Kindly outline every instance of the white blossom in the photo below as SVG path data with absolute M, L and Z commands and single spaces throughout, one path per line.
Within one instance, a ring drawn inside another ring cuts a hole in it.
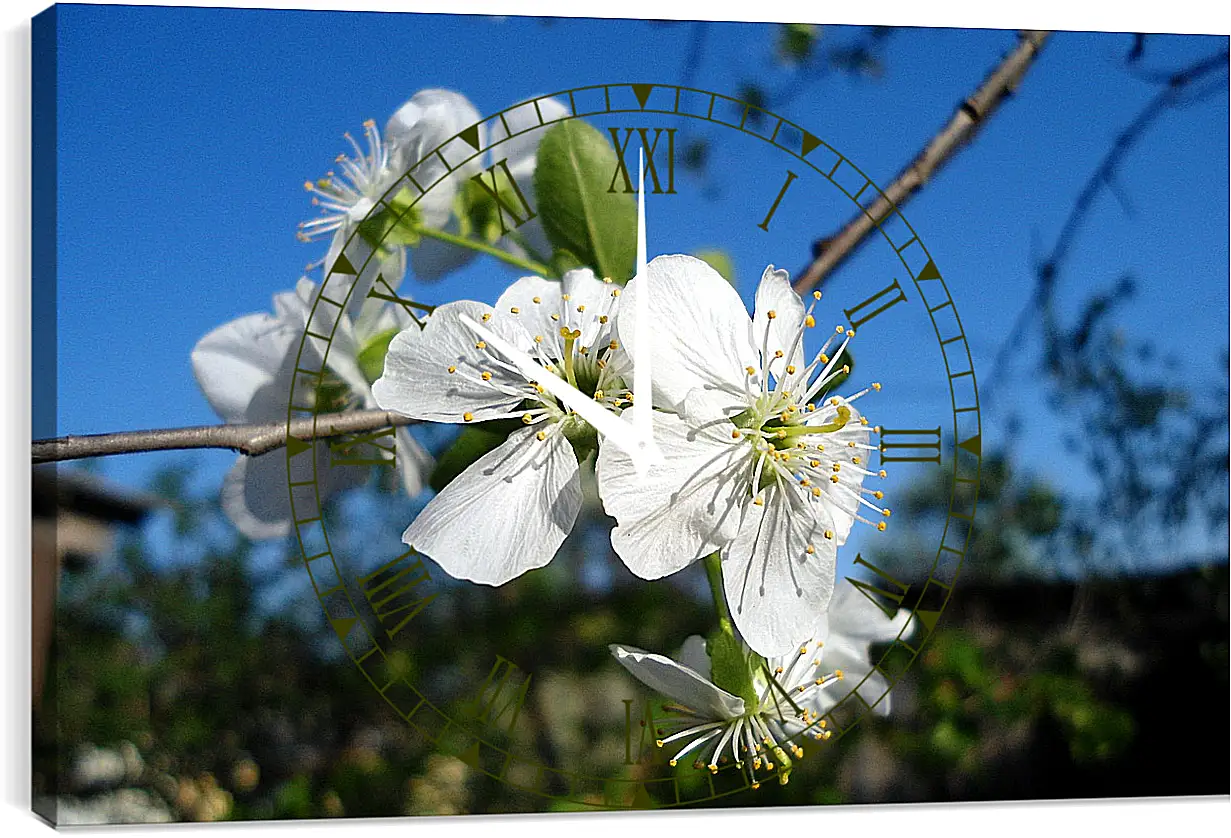
M 304 340 L 302 356 L 299 348 L 310 318 L 317 289 L 313 281 L 301 278 L 294 291 L 274 295 L 274 314 L 260 313 L 242 316 L 207 333 L 194 347 L 191 358 L 195 378 L 213 409 L 226 423 L 258 423 L 286 421 L 296 368 L 320 369 L 321 359 L 317 343 Z M 240 456 L 224 480 L 222 491 L 223 510 L 242 533 L 253 539 L 282 537 L 291 531 L 292 521 L 285 451 L 276 451 L 255 457 Z M 370 299 L 353 323 L 347 315 L 338 317 L 326 364 L 328 372 L 316 409 L 321 412 L 377 407 L 358 360 L 363 350 L 391 330 L 404 328 L 410 319 L 400 308 Z M 331 465 L 328 440 L 314 442 L 319 496 L 322 500 L 342 490 L 365 483 L 372 471 L 366 466 Z M 396 459 L 402 484 L 412 496 L 420 491 L 433 460 L 404 426 L 395 430 Z
M 427 421 L 465 424 L 510 418 L 523 423 L 503 443 L 471 465 L 432 500 L 403 534 L 404 542 L 434 559 L 450 576 L 496 586 L 549 562 L 574 524 L 581 500 L 578 456 L 574 447 L 597 443 L 591 425 L 562 404 L 539 382 L 555 375 L 606 409 L 617 411 L 629 403 L 621 372 L 624 359 L 613 333 L 620 287 L 597 279 L 589 268 L 568 272 L 559 283 L 534 276 L 520 278 L 501 295 L 494 307 L 471 301 L 450 302 L 435 309 L 424 330 L 404 330 L 391 342 L 382 377 L 372 387 L 380 407 Z M 511 358 L 465 324 L 469 319 L 507 346 L 530 357 L 541 375 L 530 376 Z
M 810 638 L 785 654 L 760 661 L 750 654 L 755 701 L 750 702 L 713 683 L 706 641 L 695 634 L 686 640 L 677 660 L 616 643 L 609 647 L 616 659 L 640 681 L 672 701 L 668 716 L 654 721 L 665 726 L 656 732 L 656 746 L 669 749 L 671 766 L 691 755 L 694 767 L 715 772 L 729 759 L 748 774 L 754 789 L 760 784 L 759 771 L 776 772 L 784 784 L 792 761 L 805 756 L 800 741 L 829 739 L 830 733 L 824 716 L 855 689 L 877 715 L 886 716 L 890 710 L 888 685 L 870 660 L 870 644 L 895 639 L 910 621 L 910 611 L 902 610 L 891 620 L 848 583 L 835 594 L 827 620 L 822 617 Z
M 828 606 L 833 589 L 837 547 L 844 543 L 856 519 L 870 523 L 861 510 L 873 512 L 880 530 L 889 511 L 875 504 L 884 494 L 863 488 L 870 451 L 868 422 L 852 404 L 868 390 L 844 397 L 826 393 L 847 369 L 837 365 L 853 332 L 839 327 L 809 362 L 804 355 L 804 333 L 816 325 L 812 311 L 790 287 L 787 272 L 767 267 L 757 291 L 754 317 L 750 319 L 736 291 L 704 261 L 681 255 L 658 257 L 628 286 L 618 327 L 620 339 L 635 365 L 638 349 L 634 302 L 643 281 L 654 283 L 648 314 L 654 349 L 654 435 L 665 461 L 637 481 L 632 460 L 617 448 L 603 447 L 597 465 L 602 504 L 618 523 L 611 536 L 614 549 L 632 572 L 648 580 L 668 575 L 715 551 L 720 552 L 726 596 L 735 625 L 754 651 L 771 657 L 801 644 Z

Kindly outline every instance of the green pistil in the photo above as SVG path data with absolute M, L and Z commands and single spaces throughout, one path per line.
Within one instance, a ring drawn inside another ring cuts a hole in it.
M 819 426 L 797 425 L 785 426 L 777 428 L 766 428 L 772 437 L 783 438 L 788 438 L 801 435 L 831 433 L 842 430 L 848 423 L 851 417 L 851 409 L 846 406 L 838 406 L 837 411 L 837 418 L 832 422 Z
M 565 327 L 561 327 L 560 334 L 564 338 L 563 359 L 566 380 L 572 387 L 580 389 L 578 386 L 574 366 L 574 346 L 575 342 L 581 335 L 580 330 L 572 331 Z

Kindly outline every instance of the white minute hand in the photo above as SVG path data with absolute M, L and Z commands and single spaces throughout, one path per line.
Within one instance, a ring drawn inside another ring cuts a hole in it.
M 637 216 L 637 253 L 636 276 L 638 280 L 638 292 L 634 298 L 633 314 L 637 329 L 638 350 L 633 372 L 633 385 L 634 403 L 631 409 L 634 426 L 640 438 L 644 456 L 632 458 L 638 476 L 643 477 L 648 467 L 662 460 L 662 456 L 653 439 L 652 414 L 652 387 L 653 331 L 649 326 L 649 279 L 647 267 L 644 176 L 644 149 L 639 149 L 638 201 Z
M 593 427 L 599 433 L 623 450 L 638 464 L 646 455 L 640 436 L 634 427 L 568 383 L 540 365 L 529 355 L 475 320 L 465 315 L 460 315 L 458 319 L 491 347 L 506 357 L 527 380 L 538 384 Z

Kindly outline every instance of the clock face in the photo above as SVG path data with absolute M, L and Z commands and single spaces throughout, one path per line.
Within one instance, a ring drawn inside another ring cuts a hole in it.
M 824 685 L 834 700 L 781 731 L 775 746 L 797 755 L 832 746 L 877 706 L 918 655 L 953 593 L 974 517 L 981 458 L 979 403 L 967 340 L 941 268 L 911 225 L 844 151 L 829 146 L 820 127 L 804 126 L 721 93 L 664 84 L 605 84 L 560 91 L 485 117 L 434 149 L 424 149 L 330 259 L 302 342 L 287 424 L 326 413 L 329 353 L 340 337 L 340 315 L 368 297 L 388 301 L 421 323 L 428 308 L 415 299 L 413 280 L 396 287 L 380 272 L 384 259 L 403 244 L 398 223 L 455 200 L 459 182 L 490 196 L 496 214 L 486 220 L 514 239 L 539 219 L 542 199 L 510 173 L 510 149 L 527 137 L 541 138 L 560 125 L 580 120 L 609 143 L 610 166 L 597 199 L 634 202 L 643 154 L 647 255 L 690 253 L 731 274 L 750 311 L 762 272 L 768 264 L 788 270 L 816 328 L 803 335 L 802 358 L 821 362 L 839 380 L 819 397 L 859 394 L 858 414 L 833 412 L 832 431 L 859 416 L 869 442 L 828 454 L 822 467 L 837 485 L 841 466 L 859 473 L 867 503 L 837 556 L 837 580 L 893 621 L 896 635 L 877 645 L 868 673 Z M 332 468 L 388 470 L 398 434 L 387 428 L 332 441 L 328 460 L 292 436 L 286 455 L 298 542 L 321 607 L 349 656 L 390 709 L 441 752 L 455 756 L 488 778 L 554 801 L 598 808 L 682 807 L 753 790 L 774 773 L 773 756 L 706 759 L 672 758 L 673 749 L 654 747 L 679 726 L 680 701 L 648 691 L 622 670 L 607 645 L 660 642 L 654 651 L 673 656 L 687 635 L 712 628 L 663 602 L 707 602 L 699 567 L 649 583 L 629 576 L 610 546 L 611 519 L 585 476 L 576 527 L 555 558 L 560 567 L 529 571 L 494 587 L 448 577 L 449 555 L 423 555 L 408 545 L 374 561 L 332 539 L 319 488 Z M 895 493 L 920 480 L 945 482 L 952 500 L 946 517 L 910 523 L 922 535 L 909 566 L 878 564 L 877 544 L 909 510 L 893 509 Z M 802 268 L 813 244 L 806 231 L 835 228 L 856 215 L 875 228 L 842 274 L 815 286 Z M 594 268 L 616 297 L 633 274 L 631 226 L 618 254 L 570 254 L 573 264 Z M 615 636 L 597 607 L 636 607 L 655 602 L 664 625 L 647 626 L 643 638 Z M 574 586 L 594 602 L 540 597 L 548 573 L 585 574 L 591 583 Z M 485 648 L 451 648 L 448 625 L 477 620 L 487 627 Z M 787 417 L 765 425 L 771 456 L 800 456 L 781 440 L 792 426 Z M 470 526 L 493 544 L 514 536 L 488 523 L 480 508 Z M 671 301 L 687 320 L 704 301 L 686 298 Z M 712 176 L 702 180 L 692 170 L 703 152 Z M 735 260 L 716 257 L 705 243 L 733 250 Z M 597 401 L 596 382 L 579 380 L 573 382 Z M 672 241 L 666 230 L 686 230 L 691 238 Z M 774 682 L 773 660 L 766 655 L 763 672 Z M 670 355 L 655 353 L 655 364 L 670 364 Z M 615 339 L 605 360 L 617 364 Z M 613 375 L 611 387 L 632 387 Z M 787 372 L 774 373 L 780 391 Z M 580 468 L 592 475 L 592 456 Z

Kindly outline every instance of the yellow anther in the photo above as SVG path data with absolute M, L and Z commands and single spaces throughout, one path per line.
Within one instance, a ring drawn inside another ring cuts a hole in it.
M 801 480 L 800 485 L 803 487 L 807 487 L 811 485 L 811 483 L 808 479 L 804 478 L 806 479 Z
M 860 416 L 860 422 L 862 426 L 867 426 L 869 423 L 868 418 Z
M 883 469 L 878 472 L 878 476 L 881 478 L 887 478 L 887 472 Z
M 533 386 L 537 393 L 541 395 L 545 394 L 545 389 L 540 385 L 534 382 Z
M 716 774 L 718 770 L 718 766 L 714 763 L 710 763 L 707 767 L 712 774 Z
M 482 380 L 486 381 L 490 381 L 492 378 L 492 373 L 488 371 L 482 371 L 481 376 Z
M 587 356 L 589 352 L 589 348 L 584 346 L 580 346 L 578 350 L 579 354 L 583 356 Z
M 510 312 L 515 315 L 520 313 L 520 309 L 518 307 L 514 306 L 510 308 Z
M 540 304 L 542 302 L 541 297 L 536 296 L 532 298 L 532 302 L 536 304 Z
M 522 420 L 526 425 L 530 424 L 534 421 L 534 417 L 530 413 L 526 413 L 522 415 Z
M 678 763 L 676 759 L 671 759 L 668 764 L 672 767 L 676 767 Z
M 848 329 L 845 333 L 847 337 L 854 337 L 855 335 L 855 330 L 853 329 Z
M 788 375 L 793 375 L 796 371 L 796 367 L 793 365 L 787 365 L 786 371 Z
M 848 365 L 843 365 L 842 370 L 843 374 L 849 374 L 851 370 L 850 366 Z
M 775 319 L 777 315 L 775 310 L 768 310 L 767 313 L 767 319 L 771 320 Z
M 734 439 L 739 439 L 741 436 L 739 429 L 733 429 L 730 436 Z
M 810 555 L 815 554 L 815 548 L 809 544 L 806 548 L 805 552 Z
M 875 382 L 871 385 L 874 391 L 879 391 L 883 388 L 880 382 Z
M 886 508 L 882 510 L 882 512 L 883 516 L 888 517 L 892 516 L 891 515 L 891 509 L 887 508 Z
M 454 374 L 458 368 L 454 365 L 452 365 L 447 368 L 447 370 L 449 374 Z
M 609 277 L 604 277 L 602 281 L 606 284 L 611 284 L 613 280 Z
M 657 739 L 656 742 L 656 746 L 660 748 L 664 747 L 664 743 L 662 739 Z
M 833 463 L 832 468 L 832 469 L 835 473 L 840 472 L 841 467 L 841 463 Z
M 806 410 L 809 412 L 814 412 L 816 408 L 814 403 L 808 403 L 806 406 Z
M 804 324 L 806 328 L 810 328 L 815 327 L 816 323 L 815 318 L 810 314 L 804 318 Z
M 485 312 L 481 317 L 482 322 L 486 322 L 490 321 L 491 317 L 492 316 L 490 312 Z
M 861 463 L 861 458 L 858 456 L 854 456 L 851 460 L 853 464 L 857 465 Z
M 765 501 L 760 497 L 754 498 L 753 504 L 757 506 L 763 506 Z
M 463 417 L 464 421 L 468 422 L 473 421 L 474 417 L 473 413 L 469 412 L 464 412 Z
M 607 323 L 609 319 L 607 315 L 602 315 L 599 319 L 599 323 L 601 324 L 605 324 Z
M 571 299 L 571 295 L 569 294 L 562 294 L 562 300 L 567 302 Z
M 554 321 L 559 322 L 560 318 L 558 313 L 551 313 L 550 318 Z
M 543 430 L 536 433 L 536 439 L 539 441 L 544 441 L 546 438 L 546 434 Z
M 601 401 L 604 397 L 604 391 L 600 389 L 595 391 L 594 396 L 593 395 L 594 400 L 599 400 Z
M 577 311 L 582 314 L 585 310 L 585 306 L 584 304 L 577 306 Z
M 754 782 L 750 785 L 752 790 L 756 790 L 760 788 L 760 783 L 758 782 Z
M 814 299 L 819 301 L 820 300 L 822 296 L 822 292 L 818 290 L 814 291 L 813 290 L 813 295 Z
M 844 333 L 844 327 L 838 325 L 835 330 L 835 333 L 840 335 Z
M 886 522 L 882 521 L 877 523 L 877 529 L 883 533 L 887 528 Z
M 608 346 L 610 350 L 615 350 L 619 348 L 619 344 L 617 340 L 612 340 Z
M 840 669 L 836 669 L 834 673 L 835 677 L 840 680 L 844 679 L 844 672 Z
M 784 673 L 784 668 L 780 666 L 775 669 L 775 673 L 780 675 Z
M 620 296 L 621 290 L 618 288 L 616 288 L 612 290 L 611 297 L 616 298 Z
M 824 530 L 824 536 L 827 540 L 831 540 L 834 538 L 834 534 L 832 530 Z
M 777 359 L 783 358 L 784 354 L 782 350 L 775 350 L 774 357 Z
M 754 367 L 750 366 L 746 366 L 745 369 L 746 373 L 750 376 L 755 374 L 756 371 Z
M 485 349 L 486 345 L 485 341 L 479 341 L 474 345 L 478 349 Z
M 837 484 L 840 480 L 839 475 L 835 474 L 831 475 L 830 479 L 832 483 Z
M 535 335 L 533 340 L 537 343 L 542 343 L 544 339 L 545 338 L 541 335 Z
M 829 401 L 830 405 L 835 407 L 841 405 L 841 400 L 837 397 L 832 397 Z
M 873 492 L 873 496 L 877 499 L 883 499 L 884 495 L 884 491 L 877 490 Z
M 811 492 L 812 496 L 818 498 L 822 496 L 822 490 L 818 487 L 812 487 Z

